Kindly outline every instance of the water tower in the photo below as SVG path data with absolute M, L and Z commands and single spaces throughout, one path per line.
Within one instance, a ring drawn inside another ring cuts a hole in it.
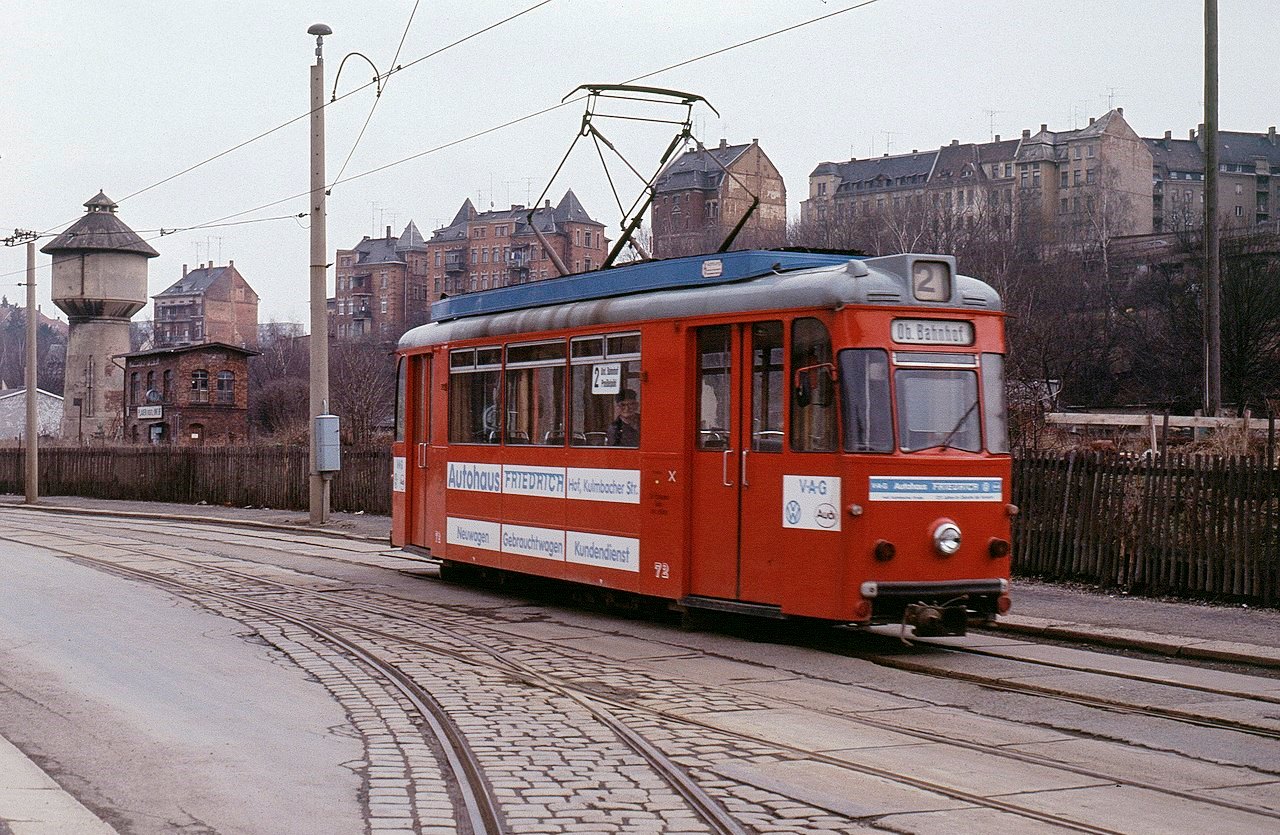
M 70 326 L 66 357 L 62 437 L 84 439 L 117 437 L 122 427 L 124 388 L 122 369 L 114 364 L 113 357 L 130 351 L 129 319 L 147 303 L 147 260 L 159 255 L 115 215 L 117 204 L 101 192 L 84 204 L 88 212 L 40 251 L 52 255 L 52 300 L 68 317 Z

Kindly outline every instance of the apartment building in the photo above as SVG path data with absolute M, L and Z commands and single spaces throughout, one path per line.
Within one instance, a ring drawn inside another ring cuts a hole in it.
M 785 185 L 779 172 L 754 138 L 750 144 L 729 145 L 723 138 L 717 148 L 699 148 L 685 152 L 666 166 L 654 181 L 655 196 L 651 212 L 654 257 L 663 258 L 715 252 L 758 197 L 759 202 L 733 244 L 734 248 L 766 248 L 785 244 L 787 228 Z
M 604 234 L 604 225 L 590 216 L 572 190 L 568 190 L 555 207 L 548 199 L 544 205 L 532 210 L 517 204 L 508 209 L 480 212 L 466 199 L 449 225 L 436 230 L 426 244 L 429 277 L 428 298 L 433 301 L 444 295 L 450 296 L 556 277 L 559 273 L 552 252 L 570 274 L 598 269 L 607 255 L 609 243 Z
M 427 321 L 429 309 L 427 245 L 414 222 L 410 221 L 399 236 L 394 236 L 389 225 L 383 238 L 364 237 L 354 248 L 337 250 L 335 260 L 335 296 L 329 300 L 329 330 L 331 338 L 348 339 L 369 336 L 388 342 L 395 340 L 407 330 Z
M 1280 205 L 1280 143 L 1274 125 L 1264 133 L 1218 131 L 1218 208 L 1221 226 L 1244 228 L 1270 222 L 1278 218 L 1276 206 Z M 1145 140 L 1153 158 L 1153 232 L 1184 231 L 1202 226 L 1204 213 L 1205 149 L 1203 125 L 1189 131 L 1188 139 L 1172 139 L 1172 131 L 1166 131 L 1162 138 Z
M 1004 140 L 997 136 L 989 143 L 961 143 L 957 140 L 936 150 L 819 164 L 809 177 L 809 198 L 801 203 L 801 224 L 820 224 L 883 215 L 893 212 L 987 220 L 1007 228 L 1035 229 L 1049 240 L 1071 243 L 1086 235 L 1140 234 L 1151 230 L 1150 202 L 1153 189 L 1148 172 L 1153 162 L 1148 146 L 1124 120 L 1122 109 L 1115 109 L 1078 130 L 1050 131 L 1044 123 L 1036 133 L 1025 129 L 1019 139 Z
M 226 267 L 219 267 L 210 262 L 190 271 L 184 264 L 182 278 L 158 295 L 154 296 L 153 345 L 158 348 L 198 344 L 206 342 L 220 342 L 252 350 L 258 347 L 258 296 L 231 261 Z

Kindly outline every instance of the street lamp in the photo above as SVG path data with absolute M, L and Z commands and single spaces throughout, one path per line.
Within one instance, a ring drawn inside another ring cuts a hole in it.
M 309 27 L 308 34 L 316 36 L 315 62 L 310 72 L 311 126 L 310 153 L 311 157 L 310 176 L 311 205 L 310 210 L 310 335 L 309 346 L 310 370 L 310 437 L 309 520 L 312 525 L 326 524 L 329 514 L 330 477 L 319 470 L 317 434 L 318 417 L 328 411 L 328 332 L 326 272 L 327 268 L 325 169 L 325 158 L 323 37 L 333 33 L 328 25 L 318 23 Z

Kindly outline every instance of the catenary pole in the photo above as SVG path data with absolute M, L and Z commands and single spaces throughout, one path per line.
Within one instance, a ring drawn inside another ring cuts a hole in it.
M 307 29 L 308 33 L 316 36 L 315 62 L 310 69 L 311 130 L 310 160 L 310 328 L 309 349 L 310 371 L 310 442 L 309 517 L 310 524 L 319 525 L 327 523 L 329 516 L 330 483 L 328 477 L 320 472 L 318 457 L 317 417 L 327 412 L 329 395 L 328 362 L 327 271 L 325 158 L 323 37 L 332 33 L 331 28 L 323 24 L 316 24 Z
M 26 353 L 24 378 L 26 407 L 25 442 L 26 446 L 25 469 L 25 503 L 32 504 L 38 501 L 38 435 L 37 412 L 37 346 L 36 269 L 35 241 L 29 241 L 26 246 Z
M 1205 0 L 1205 81 L 1204 86 L 1205 120 L 1203 136 L 1205 159 L 1205 215 L 1204 219 L 1205 241 L 1205 341 L 1206 349 L 1205 366 L 1206 382 L 1205 415 L 1217 416 L 1222 408 L 1221 376 L 1220 246 L 1218 200 L 1218 61 L 1217 0 Z

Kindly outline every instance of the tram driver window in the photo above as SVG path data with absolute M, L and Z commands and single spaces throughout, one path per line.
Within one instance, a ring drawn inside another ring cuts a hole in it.
M 449 403 L 449 442 L 460 444 L 498 443 L 501 439 L 501 417 L 499 405 L 499 386 L 501 371 L 501 348 L 462 349 L 450 352 Z
M 569 441 L 571 446 L 609 446 L 633 448 L 639 447 L 641 403 L 640 366 L 641 338 L 638 332 L 574 338 L 571 342 L 570 353 L 571 371 L 570 394 L 571 430 Z
M 505 407 L 506 413 L 505 443 L 510 444 L 534 444 L 563 446 L 565 441 L 564 404 L 564 391 L 566 346 L 563 341 L 509 345 L 507 349 Z
M 849 452 L 891 452 L 893 447 L 893 434 L 889 386 L 889 362 L 887 352 L 877 349 L 842 350 L 839 354 L 839 373 L 844 429 L 844 449 Z
M 792 450 L 800 452 L 830 452 L 836 449 L 837 430 L 836 425 L 835 370 L 829 333 L 825 325 L 816 318 L 801 318 L 794 321 L 792 328 L 791 373 L 791 409 L 790 440 Z

